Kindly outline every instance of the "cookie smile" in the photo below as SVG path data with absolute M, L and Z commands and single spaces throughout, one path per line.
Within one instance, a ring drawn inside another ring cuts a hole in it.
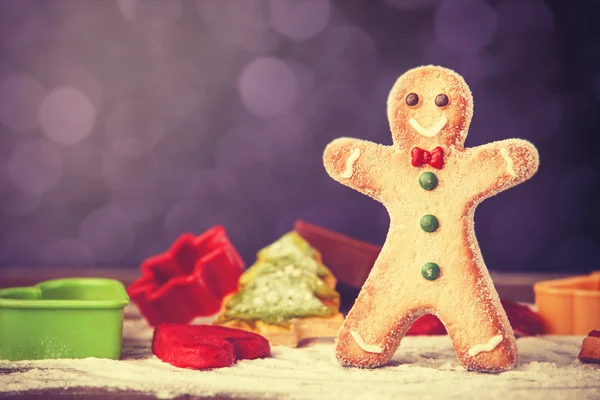
M 429 137 L 433 137 L 437 135 L 446 125 L 448 121 L 446 117 L 442 117 L 438 122 L 428 128 L 424 128 L 420 123 L 413 118 L 409 120 L 410 125 L 419 133 L 424 136 Z

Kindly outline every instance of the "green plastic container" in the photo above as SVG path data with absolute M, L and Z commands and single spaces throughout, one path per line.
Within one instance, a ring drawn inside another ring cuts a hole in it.
M 96 357 L 100 358 L 119 359 L 121 351 L 124 313 L 123 309 L 129 302 L 129 298 L 122 284 L 116 280 L 97 278 L 71 278 L 46 281 L 32 287 L 19 287 L 0 290 L 0 359 L 9 360 L 22 360 Z

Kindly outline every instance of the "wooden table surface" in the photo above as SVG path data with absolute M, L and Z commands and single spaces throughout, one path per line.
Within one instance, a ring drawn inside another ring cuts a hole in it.
M 32 285 L 45 280 L 68 277 L 101 277 L 120 280 L 126 287 L 138 277 L 138 269 L 113 268 L 109 269 L 93 268 L 64 268 L 6 267 L 0 269 L 0 288 Z M 1 395 L 4 397 L 13 399 L 40 398 L 52 400 L 57 398 L 98 399 L 121 397 L 133 399 L 155 399 L 154 395 L 130 391 L 122 391 L 106 390 L 95 388 L 64 388 L 66 389 L 22 392 L 15 392 Z M 532 285 L 535 281 L 560 277 L 556 275 L 514 274 L 494 273 L 492 276 L 498 291 L 501 297 L 515 301 L 530 302 L 534 301 Z M 352 288 L 340 288 L 340 292 L 345 299 L 344 303 L 351 304 L 353 298 L 359 290 Z M 197 399 L 202 398 L 195 396 L 184 396 L 177 399 Z M 14 373 L 14 370 L 0 370 L 0 374 Z M 226 399 L 233 398 L 227 396 L 215 397 L 217 398 Z

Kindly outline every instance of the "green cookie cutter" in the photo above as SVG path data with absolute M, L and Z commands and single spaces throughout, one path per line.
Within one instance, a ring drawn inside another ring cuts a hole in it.
M 45 281 L 30 287 L 17 287 L 0 290 L 0 360 L 24 360 L 92 357 L 114 359 L 120 359 L 122 343 L 124 308 L 129 302 L 129 298 L 123 285 L 117 280 L 98 278 L 69 278 Z

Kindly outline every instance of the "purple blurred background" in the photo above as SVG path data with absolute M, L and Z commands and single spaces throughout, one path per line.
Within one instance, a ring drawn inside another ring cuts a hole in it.
M 486 201 L 476 211 L 476 231 L 489 269 L 508 271 L 588 271 L 598 267 L 600 214 L 596 195 L 600 172 L 595 150 L 599 137 L 600 48 L 591 28 L 599 16 L 594 2 L 526 0 L 390 0 L 370 1 L 348 0 L 104 0 L 1 0 L 0 13 L 0 261 L 3 266 L 38 265 L 56 266 L 135 267 L 146 257 L 165 250 L 179 234 L 189 231 L 198 233 L 222 223 L 248 263 L 258 249 L 291 229 L 296 217 L 381 245 L 389 220 L 382 205 L 331 180 L 324 171 L 321 158 L 325 145 L 335 137 L 350 136 L 387 144 L 392 143 L 385 111 L 387 95 L 396 78 L 409 68 L 430 63 L 451 67 L 464 76 L 474 93 L 475 112 L 467 147 L 516 136 L 533 141 L 541 152 L 541 169 L 531 181 Z

